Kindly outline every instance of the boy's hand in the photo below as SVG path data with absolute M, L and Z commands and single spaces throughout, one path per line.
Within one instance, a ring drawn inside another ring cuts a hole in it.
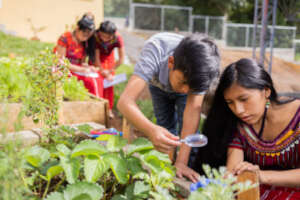
M 179 141 L 179 137 L 177 136 L 175 136 L 166 129 L 162 127 L 155 125 L 155 127 L 149 135 L 149 138 L 153 144 L 155 148 L 159 151 L 165 153 L 169 153 L 172 149 L 173 151 L 176 146 L 180 146 L 181 144 Z
M 181 178 L 186 177 L 190 180 L 195 183 L 199 181 L 200 175 L 196 172 L 190 168 L 185 164 L 181 162 L 176 162 L 175 165 L 176 169 L 176 173 L 177 177 Z

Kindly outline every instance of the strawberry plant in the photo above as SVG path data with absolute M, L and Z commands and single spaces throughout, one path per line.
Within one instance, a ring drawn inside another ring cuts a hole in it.
M 200 181 L 200 185 L 203 187 L 199 187 L 199 189 L 191 193 L 191 194 L 188 199 L 189 200 L 229 200 L 236 199 L 237 195 L 242 192 L 257 186 L 257 184 L 252 184 L 249 180 L 244 183 L 237 183 L 237 178 L 231 174 L 228 174 L 225 167 L 220 167 L 219 170 L 210 168 L 208 165 L 203 165 L 204 173 L 205 171 L 206 177 L 201 175 Z
M 91 140 L 84 140 L 74 146 L 74 148 L 70 148 L 63 144 L 57 144 L 55 149 L 47 149 L 40 146 L 35 146 L 27 150 L 24 154 L 24 169 L 28 176 L 25 180 L 26 184 L 38 197 L 42 197 L 51 200 L 57 198 L 58 200 L 71 199 L 75 200 L 80 197 L 88 199 L 156 199 L 161 196 L 165 199 L 174 199 L 172 192 L 175 188 L 172 182 L 175 175 L 175 171 L 167 155 L 154 150 L 153 146 L 150 141 L 144 138 L 139 138 L 131 144 L 127 145 L 127 141 L 119 136 L 109 135 L 104 135 L 99 138 L 101 145 L 99 141 Z M 99 191 L 96 195 L 95 191 Z

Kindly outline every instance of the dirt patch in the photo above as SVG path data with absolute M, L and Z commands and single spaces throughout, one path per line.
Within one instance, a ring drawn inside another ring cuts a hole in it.
M 294 64 L 275 57 L 273 60 L 272 70 L 271 74 L 276 88 L 279 92 L 299 92 L 300 90 L 300 65 Z M 222 69 L 223 69 L 231 63 L 236 61 L 242 58 L 252 58 L 252 52 L 248 51 L 242 51 L 222 49 L 220 50 L 221 54 L 221 63 Z M 267 63 L 265 63 L 266 69 L 267 71 Z M 269 57 L 269 54 L 266 54 L 267 57 Z M 259 55 L 256 56 L 259 57 Z

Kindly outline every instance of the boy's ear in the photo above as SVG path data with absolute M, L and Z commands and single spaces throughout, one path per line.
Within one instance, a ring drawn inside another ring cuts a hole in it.
M 169 56 L 168 61 L 168 67 L 169 69 L 173 69 L 174 67 L 174 57 L 173 56 Z

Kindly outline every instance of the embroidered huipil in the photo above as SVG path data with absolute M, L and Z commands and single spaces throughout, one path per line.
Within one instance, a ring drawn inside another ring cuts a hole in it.
M 70 62 L 72 64 L 77 65 L 82 67 L 82 64 L 86 55 L 84 45 L 84 43 L 79 43 L 74 40 L 73 35 L 71 32 L 65 32 L 64 34 L 60 36 L 57 42 L 57 46 L 58 44 L 66 49 L 66 57 Z M 75 76 L 76 76 L 79 81 L 83 81 L 84 85 L 88 90 L 90 93 L 98 97 L 103 97 L 103 81 L 101 77 L 93 78 L 94 77 L 89 77 L 77 74 L 76 73 L 71 71 L 70 75 Z M 56 52 L 56 46 L 53 51 Z
M 245 161 L 258 165 L 263 170 L 287 170 L 291 169 L 300 168 L 300 122 L 300 106 L 295 115 L 285 129 L 272 141 L 265 141 L 262 139 L 258 138 L 258 135 L 255 131 L 252 126 L 245 124 L 239 124 L 238 131 L 234 136 L 232 141 L 229 146 L 229 148 L 238 148 L 244 150 L 244 155 Z M 292 188 L 278 187 L 265 185 L 261 185 L 260 189 L 261 195 L 261 199 L 300 199 L 300 188 Z

